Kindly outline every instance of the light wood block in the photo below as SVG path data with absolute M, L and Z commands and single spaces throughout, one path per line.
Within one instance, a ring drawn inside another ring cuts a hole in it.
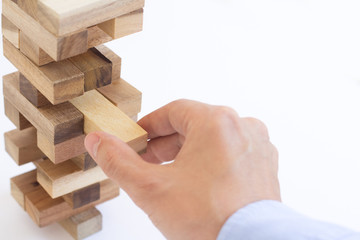
M 33 41 L 22 32 L 20 32 L 20 51 L 34 63 L 38 66 L 42 66 L 54 61 L 48 54 L 44 51 Z
M 63 196 L 64 200 L 74 209 L 79 208 L 92 202 L 96 201 L 100 199 L 100 183 L 96 183 L 94 184 L 86 187 L 75 191 L 71 193 L 67 194 Z
M 90 209 L 75 215 L 58 223 L 76 240 L 78 240 L 83 239 L 92 235 L 97 232 L 101 231 L 102 229 L 102 216 L 100 212 L 96 208 L 92 208 Z
M 36 108 L 42 107 L 47 105 L 51 105 L 51 103 L 47 100 L 45 96 L 38 91 L 30 82 L 25 76 L 20 73 L 19 78 L 19 88 L 22 95 L 33 104 Z
M 34 42 L 39 43 L 41 48 L 55 60 L 58 61 L 83 53 L 87 51 L 88 35 L 87 29 L 76 28 L 73 32 L 72 30 L 70 34 L 59 37 L 51 33 L 47 30 L 37 21 L 21 9 L 17 4 L 10 0 L 2 0 L 2 12 L 5 17 Z M 74 1 L 65 1 L 72 5 L 73 2 Z
M 106 33 L 114 39 L 116 39 L 136 33 L 142 31 L 143 27 L 143 9 L 140 9 L 135 11 L 115 18 L 107 21 L 98 25 L 99 29 L 100 28 Z
M 20 32 L 18 28 L 9 20 L 3 15 L 2 16 L 2 33 L 5 38 L 8 39 L 11 44 L 17 48 L 19 48 L 20 44 Z
M 112 76 L 112 65 L 111 61 L 101 54 L 101 52 L 94 48 L 93 49 L 89 49 L 86 53 L 73 57 L 69 59 L 85 76 L 85 81 L 84 90 L 87 91 L 111 84 Z
M 110 85 L 97 89 L 97 90 L 116 106 L 127 115 L 130 117 L 137 115 L 141 110 L 142 93 L 134 87 L 122 79 L 115 79 Z
M 37 66 L 29 59 L 4 38 L 3 40 L 4 54 L 25 77 L 53 104 L 58 104 L 67 101 L 72 98 L 82 95 L 84 91 L 84 74 L 68 60 L 64 60 L 59 62 L 55 62 L 39 67 Z
M 81 154 L 81 155 L 71 159 L 76 165 L 84 171 L 88 170 L 97 166 L 97 164 L 93 159 L 88 153 L 83 153 L 85 154 Z
M 38 160 L 46 157 L 44 153 L 37 147 L 37 140 L 36 129 L 32 127 L 22 130 L 15 130 L 4 133 L 5 141 L 5 149 L 17 164 L 21 165 Z
M 9 119 L 17 128 L 17 129 L 22 130 L 31 127 L 32 125 L 10 102 L 5 97 L 4 100 L 4 106 L 5 114 Z
M 114 198 L 119 195 L 119 186 L 110 180 L 106 180 L 100 183 L 100 199 L 96 201 L 77 209 L 72 209 L 70 205 L 61 197 L 60 198 L 52 199 L 43 188 L 37 190 L 26 195 L 25 200 L 25 204 L 26 210 L 35 223 L 41 227 L 43 227 L 55 222 L 57 222 L 65 219 L 91 208 L 99 204 Z
M 99 51 L 99 52 L 112 62 L 112 78 L 113 80 L 118 79 L 120 78 L 121 72 L 121 64 L 122 62 L 120 57 L 115 53 L 104 45 L 100 45 L 95 48 Z
M 135 122 L 139 121 L 138 120 L 138 115 L 133 115 L 135 116 L 129 117 Z
M 72 161 L 66 161 L 55 165 L 50 160 L 46 159 L 46 160 L 34 162 L 37 167 L 37 180 L 52 198 L 56 198 L 70 193 L 77 190 L 107 179 L 107 177 L 99 166 L 93 168 L 86 171 L 84 171 L 80 168 Z
M 84 144 L 85 136 L 84 134 L 78 136 L 57 144 L 55 144 L 51 141 L 39 130 L 37 133 L 37 142 L 39 149 L 41 149 L 52 162 L 56 164 L 63 162 L 78 156 L 85 153 L 86 151 Z
M 3 85 L 4 97 L 15 106 L 18 111 L 26 117 L 37 130 L 42 132 L 53 144 L 57 144 L 73 138 L 83 134 L 83 116 L 73 105 L 68 102 L 57 105 L 48 105 L 41 108 L 37 108 L 22 95 L 19 90 L 19 73 L 13 73 L 3 77 Z
M 83 29 L 131 12 L 144 7 L 144 0 L 77 0 L 76 2 L 68 0 L 67 1 L 49 0 L 38 0 L 38 17 L 41 24 L 51 32 L 58 36 L 61 36 L 78 30 L 79 29 Z
M 103 44 L 112 40 L 114 40 L 110 36 L 97 26 L 93 26 L 93 27 L 88 28 L 88 48 L 90 48 Z
M 96 131 L 104 131 L 116 136 L 125 142 L 137 152 L 143 152 L 146 150 L 147 142 L 147 133 L 124 113 L 96 90 L 86 92 L 83 96 L 70 100 L 70 101 L 78 110 L 84 114 L 84 132 L 87 134 Z
M 37 20 L 37 0 L 17 0 L 17 3 L 20 8 L 29 15 L 36 20 Z
M 41 189 L 41 187 L 36 178 L 36 170 L 31 170 L 33 171 L 28 172 L 12 178 L 10 179 L 11 187 L 11 193 L 14 199 L 18 202 L 21 207 L 25 210 L 25 197 L 28 193 Z

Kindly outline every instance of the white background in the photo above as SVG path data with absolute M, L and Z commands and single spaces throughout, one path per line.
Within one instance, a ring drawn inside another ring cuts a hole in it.
M 171 101 L 180 98 L 190 98 L 213 104 L 227 105 L 236 109 L 241 116 L 251 116 L 259 118 L 267 124 L 273 142 L 280 152 L 280 177 L 283 201 L 288 205 L 309 216 L 343 225 L 360 231 L 360 27 L 359 0 L 201 0 L 150 0 L 146 3 L 144 32 L 107 44 L 123 58 L 122 76 L 143 92 L 143 109 L 142 116 Z M 17 167 L 4 150 L 3 141 L 1 137 L 0 200 L 0 232 L 14 239 L 72 239 L 57 224 L 39 230 L 10 196 L 9 178 L 29 170 L 32 166 Z M 104 230 L 89 239 L 164 239 L 142 212 L 136 208 L 123 192 L 120 197 L 99 206 L 104 218 Z M 2 75 L 16 70 L 1 56 L 0 65 Z M 1 114 L 1 134 L 15 127 Z M 0 97 L 0 110 L 3 110 L 3 103 Z

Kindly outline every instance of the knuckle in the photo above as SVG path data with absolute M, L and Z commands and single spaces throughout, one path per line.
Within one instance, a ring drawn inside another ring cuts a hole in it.
M 238 122 L 239 118 L 239 117 L 236 111 L 233 109 L 229 107 L 225 106 L 217 106 L 212 113 L 211 119 L 217 123 L 221 124 L 222 125 L 226 123 L 228 124 L 230 122 L 234 123 Z
M 269 138 L 268 128 L 266 126 L 262 121 L 256 118 L 248 117 L 250 118 L 245 118 L 245 120 L 250 127 L 256 129 L 258 133 L 259 133 L 266 138 Z

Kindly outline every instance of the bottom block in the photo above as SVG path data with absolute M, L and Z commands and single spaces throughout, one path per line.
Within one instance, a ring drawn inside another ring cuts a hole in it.
M 67 219 L 60 221 L 59 223 L 74 239 L 78 240 L 83 239 L 92 235 L 102 230 L 102 216 L 100 210 L 99 212 L 96 208 L 92 208 L 90 209 L 75 215 Z

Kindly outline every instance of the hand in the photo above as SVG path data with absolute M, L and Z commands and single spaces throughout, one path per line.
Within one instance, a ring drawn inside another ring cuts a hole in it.
M 113 136 L 106 133 L 98 132 L 89 134 L 85 141 L 86 148 L 98 164 L 110 178 L 117 182 L 129 195 L 135 203 L 147 213 L 154 224 L 164 235 L 168 239 L 215 239 L 226 220 L 237 210 L 253 202 L 261 200 L 280 200 L 280 190 L 277 176 L 278 166 L 278 156 L 276 148 L 270 143 L 266 127 L 258 120 L 251 118 L 240 118 L 235 111 L 226 107 L 213 106 L 187 100 L 180 100 L 171 103 L 148 115 L 138 122 L 149 134 L 148 152 L 140 156 L 126 144 Z M 165 162 L 170 163 L 158 165 Z

